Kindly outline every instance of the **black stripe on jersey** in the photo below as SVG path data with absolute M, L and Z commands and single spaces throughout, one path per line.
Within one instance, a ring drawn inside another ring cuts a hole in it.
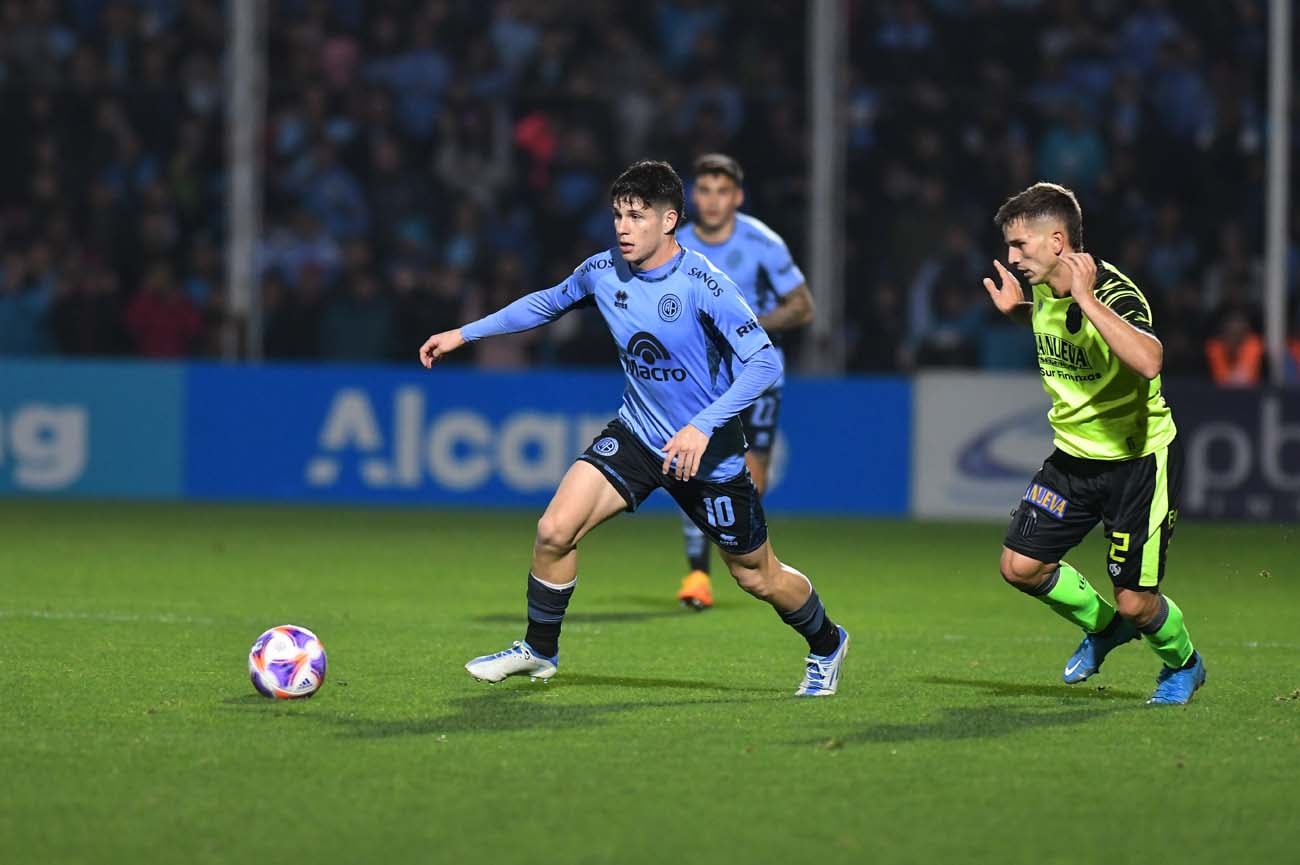
M 708 358 L 712 383 L 716 385 L 717 379 L 722 366 L 725 362 L 729 371 L 735 352 L 731 345 L 722 334 L 711 316 L 705 312 L 698 310 L 698 319 L 709 340 Z
M 1134 327 L 1155 336 L 1150 307 L 1142 294 L 1132 282 L 1108 265 L 1101 264 L 1098 269 L 1098 275 L 1094 290 L 1097 299 Z

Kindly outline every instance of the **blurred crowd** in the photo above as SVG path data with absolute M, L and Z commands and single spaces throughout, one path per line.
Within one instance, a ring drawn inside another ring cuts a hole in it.
M 275 0 L 266 6 L 267 120 L 262 146 L 264 220 L 256 267 L 267 358 L 411 362 L 422 339 L 556 281 L 612 237 L 605 191 L 613 175 L 637 157 L 668 158 L 684 172 L 699 152 L 732 152 L 747 169 L 747 209 L 780 232 L 801 259 L 808 174 L 804 4 L 778 0 L 546 0 Z M 1033 368 L 1029 335 L 999 321 L 980 285 L 993 257 L 1006 255 L 990 216 L 1005 197 L 1042 178 L 1071 185 L 1084 205 L 1085 246 L 1135 279 L 1152 303 L 1170 374 L 1212 377 L 1226 385 L 1252 385 L 1268 377 L 1261 336 L 1267 22 L 1263 0 L 1186 4 L 1165 0 L 849 0 L 845 335 L 851 371 L 880 372 L 935 366 Z M 221 3 L 196 0 L 0 0 L 0 185 L 0 354 L 214 356 L 229 315 L 224 283 L 225 183 L 223 94 L 226 30 Z M 487 367 L 606 363 L 614 352 L 598 321 L 575 313 L 551 328 L 474 345 L 463 359 Z M 1299 211 L 1290 217 L 1291 370 L 1300 370 Z

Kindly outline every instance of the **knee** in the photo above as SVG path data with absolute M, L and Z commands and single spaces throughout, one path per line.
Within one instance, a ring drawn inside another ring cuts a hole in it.
M 1117 589 L 1115 593 L 1115 601 L 1116 611 L 1123 617 L 1140 626 L 1151 620 L 1159 606 L 1159 594 L 1153 591 L 1149 592 Z
M 1031 590 L 1041 585 L 1046 577 L 1056 567 L 1055 563 L 1043 563 L 1007 549 L 1003 549 L 1000 565 L 1001 575 L 1006 582 L 1021 591 Z
M 769 600 L 775 588 L 774 581 L 768 579 L 761 568 L 746 566 L 736 561 L 729 564 L 729 569 L 733 577 L 739 586 L 748 593 L 761 600 Z
M 561 519 L 546 513 L 538 522 L 535 545 L 537 549 L 557 555 L 564 555 L 571 551 L 576 545 L 576 529 Z

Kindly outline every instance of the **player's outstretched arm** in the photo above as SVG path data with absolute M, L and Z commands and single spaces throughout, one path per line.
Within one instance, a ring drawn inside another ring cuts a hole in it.
M 1155 336 L 1136 327 L 1096 297 L 1095 290 L 1097 267 L 1093 255 L 1086 253 L 1068 253 L 1061 256 L 1060 266 L 1064 268 L 1069 280 L 1069 286 L 1064 286 L 1110 348 L 1123 363 L 1149 381 L 1159 375 L 1163 364 L 1163 346 Z
M 999 311 L 1018 323 L 1027 325 L 1031 323 L 1032 304 L 1026 300 L 1019 281 L 1000 262 L 994 259 L 993 263 L 999 278 L 997 283 L 987 277 L 983 279 L 983 284 L 990 297 Z
M 430 368 L 445 355 L 463 346 L 466 341 L 462 334 L 460 329 L 449 330 L 430 336 L 421 347 L 419 353 L 419 360 L 426 369 Z
M 455 350 L 465 343 L 491 336 L 526 331 L 553 321 L 571 310 L 595 302 L 576 275 L 558 285 L 523 296 L 500 310 L 455 330 L 433 335 L 421 347 L 419 355 L 421 363 L 428 368 L 443 355 Z

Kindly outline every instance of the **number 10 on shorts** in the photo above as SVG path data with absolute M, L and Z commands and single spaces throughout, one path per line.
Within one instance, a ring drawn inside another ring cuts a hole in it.
M 735 516 L 731 498 L 727 495 L 714 498 L 708 497 L 703 498 L 707 521 L 711 526 L 720 527 L 728 527 L 735 524 Z

